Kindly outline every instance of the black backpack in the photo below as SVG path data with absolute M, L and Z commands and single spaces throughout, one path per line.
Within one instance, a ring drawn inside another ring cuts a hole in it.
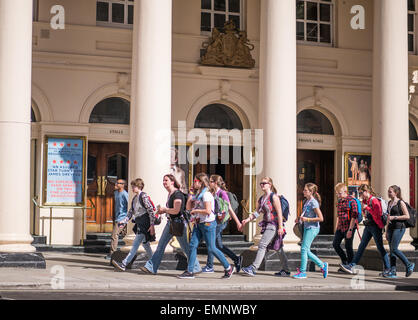
M 414 228 L 416 225 L 417 217 L 417 213 L 415 209 L 410 206 L 407 202 L 404 202 L 407 208 L 409 215 L 409 219 L 405 220 L 404 223 L 405 227 L 408 228 Z
M 237 198 L 235 194 L 231 192 L 227 191 L 227 194 L 232 208 L 235 213 L 239 207 L 239 203 Z

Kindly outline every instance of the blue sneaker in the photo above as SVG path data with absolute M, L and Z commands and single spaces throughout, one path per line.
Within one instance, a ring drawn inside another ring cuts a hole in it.
M 301 272 L 300 270 L 297 274 L 292 276 L 292 278 L 297 279 L 306 279 L 307 277 L 307 276 L 306 272 Z
M 410 277 L 414 271 L 415 265 L 415 263 L 411 263 L 413 264 L 410 264 L 410 266 L 408 266 L 406 274 L 406 277 Z
M 381 275 L 385 278 L 397 278 L 396 274 L 397 273 L 391 270 L 392 269 L 387 269 L 386 271 L 385 269 Z
M 326 279 L 328 275 L 328 264 L 329 263 L 325 262 L 323 268 L 321 270 L 323 274 L 324 279 Z
M 214 273 L 214 269 L 210 267 L 206 266 L 202 268 L 202 273 Z
M 352 270 L 354 265 L 352 264 L 347 265 L 341 264 L 340 265 L 341 269 L 345 272 L 350 274 L 354 274 L 353 270 Z
M 251 266 L 247 266 L 249 267 L 243 267 L 241 270 L 246 274 L 253 277 L 257 274 L 256 273 L 253 267 Z

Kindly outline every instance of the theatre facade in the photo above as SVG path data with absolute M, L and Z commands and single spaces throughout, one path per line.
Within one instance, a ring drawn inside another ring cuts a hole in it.
M 0 5 L 0 175 L 8 187 L 0 195 L 0 252 L 34 252 L 31 235 L 46 236 L 50 245 L 80 245 L 88 233 L 108 233 L 112 231 L 114 185 L 117 179 L 144 178 L 146 191 L 156 204 L 165 204 L 167 194 L 162 185 L 162 175 L 179 170 L 185 189 L 189 188 L 196 173 L 220 174 L 241 203 L 238 214 L 243 219 L 253 210 L 260 193 L 259 182 L 264 175 L 271 177 L 280 193 L 289 200 L 291 211 L 286 238 L 288 250 L 299 250 L 298 239 L 292 232 L 295 216 L 301 213 L 304 183 L 315 182 L 323 199 L 322 208 L 325 219 L 321 227 L 321 234 L 334 234 L 336 221 L 336 201 L 334 186 L 337 182 L 346 182 L 352 195 L 362 183 L 371 184 L 386 200 L 388 186 L 401 185 L 404 197 L 415 207 L 417 203 L 418 105 L 414 90 L 414 71 L 418 69 L 416 20 L 418 3 L 404 0 L 279 0 L 33 0 L 1 0 Z M 244 231 L 248 241 L 256 241 L 260 231 L 254 221 Z M 410 229 L 403 239 L 404 248 L 413 249 L 410 243 L 417 237 L 417 230 Z M 232 223 L 226 233 L 237 234 L 237 228 Z M 132 234 L 125 239 L 129 245 Z

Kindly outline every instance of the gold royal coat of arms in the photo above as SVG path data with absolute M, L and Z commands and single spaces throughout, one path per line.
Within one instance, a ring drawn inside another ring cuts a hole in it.
M 227 21 L 224 26 L 224 32 L 220 32 L 217 28 L 212 28 L 212 34 L 208 41 L 206 41 L 201 45 L 205 51 L 201 59 L 201 64 L 211 66 L 237 67 L 246 68 L 253 68 L 255 65 L 255 60 L 251 57 L 251 52 L 254 48 L 247 38 L 247 32 L 237 30 L 233 21 Z

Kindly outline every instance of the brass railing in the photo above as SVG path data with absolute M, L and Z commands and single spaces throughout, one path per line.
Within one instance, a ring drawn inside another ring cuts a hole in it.
M 91 199 L 88 199 L 91 204 L 91 207 L 81 206 L 45 206 L 37 204 L 38 196 L 35 196 L 32 200 L 32 201 L 35 205 L 37 207 L 41 209 L 48 209 L 49 207 L 50 212 L 49 221 L 50 219 L 49 234 L 49 245 L 51 245 L 52 241 L 52 210 L 53 208 L 66 209 L 81 209 L 82 211 L 81 233 L 80 246 L 84 245 L 84 232 L 85 214 L 85 210 L 87 209 L 91 209 L 95 208 L 95 206 Z

